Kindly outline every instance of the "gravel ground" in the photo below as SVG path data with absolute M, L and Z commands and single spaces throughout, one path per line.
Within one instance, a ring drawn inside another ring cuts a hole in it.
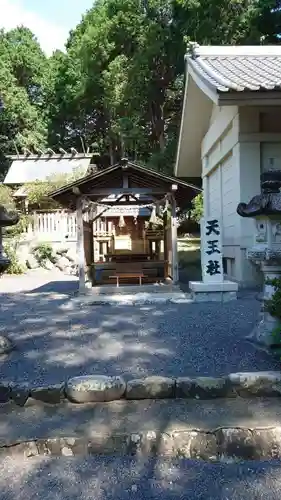
M 0 500 L 24 500 L 28 499 L 57 500 L 125 500 L 269 500 L 280 500 L 281 492 L 281 469 L 280 462 L 267 462 L 220 465 L 195 462 L 186 460 L 176 461 L 163 461 L 159 460 L 143 462 L 132 459 L 119 459 L 112 457 L 92 457 L 87 459 L 63 458 L 53 459 L 41 457 L 30 459 L 7 459 L 0 462 L 1 473 L 0 484 Z
M 255 398 L 236 398 L 204 400 L 192 400 L 180 399 L 129 401 L 122 400 L 113 402 L 83 405 L 66 404 L 52 405 L 36 403 L 30 399 L 23 408 L 13 403 L 0 405 L 0 446 L 9 445 L 19 442 L 41 439 L 64 437 L 82 437 L 90 440 L 98 434 L 104 437 L 104 445 L 110 447 L 114 442 L 113 436 L 124 434 L 131 434 L 152 431 L 171 434 L 176 430 L 183 432 L 198 429 L 202 431 L 213 431 L 221 427 L 228 427 L 252 429 L 281 428 L 281 412 L 280 397 Z M 123 454 L 120 446 L 119 452 Z
M 187 375 L 223 375 L 233 371 L 266 370 L 279 369 L 279 364 L 263 351 L 257 350 L 245 340 L 245 336 L 250 332 L 257 320 L 260 304 L 252 294 L 244 294 L 239 300 L 224 304 L 211 303 L 199 304 L 183 304 L 136 306 L 76 306 L 71 311 L 63 308 L 69 300 L 68 293 L 73 293 L 78 283 L 72 280 L 64 281 L 62 275 L 50 276 L 46 274 L 42 277 L 22 278 L 1 280 L 0 293 L 1 302 L 0 325 L 0 334 L 6 334 L 15 342 L 17 349 L 7 358 L 1 360 L 1 377 L 13 380 L 29 380 L 37 383 L 62 381 L 69 377 L 87 373 L 125 374 L 126 378 L 157 374 L 164 374 L 168 376 Z M 25 280 L 25 286 L 19 285 L 20 280 Z

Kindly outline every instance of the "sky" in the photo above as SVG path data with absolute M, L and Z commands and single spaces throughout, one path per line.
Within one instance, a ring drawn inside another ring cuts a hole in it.
M 39 41 L 43 50 L 49 55 L 56 49 L 64 50 L 64 45 L 68 37 L 69 31 L 74 28 L 80 22 L 82 15 L 94 4 L 93 0 L 0 0 L 0 27 L 8 30 L 23 25 L 29 28 L 35 35 Z

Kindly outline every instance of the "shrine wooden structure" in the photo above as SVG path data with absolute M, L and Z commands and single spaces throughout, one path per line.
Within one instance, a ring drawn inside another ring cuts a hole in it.
M 187 182 L 141 166 L 122 158 L 120 163 L 88 175 L 51 193 L 50 196 L 65 208 L 77 211 L 77 251 L 79 274 L 79 290 L 82 294 L 90 287 L 97 283 L 97 272 L 99 264 L 104 271 L 108 266 L 107 279 L 103 282 L 115 284 L 120 281 L 114 279 L 118 274 L 118 268 L 123 267 L 128 274 L 139 278 L 140 283 L 146 282 L 147 275 L 151 259 L 156 259 L 154 266 L 163 266 L 163 280 L 171 279 L 174 284 L 178 281 L 177 232 L 176 208 L 188 206 L 201 189 Z M 106 258 L 107 262 L 102 264 L 94 262 L 93 239 L 93 223 L 107 211 L 114 207 L 121 212 L 124 207 L 134 207 L 140 209 L 156 206 L 163 203 L 167 206 L 163 220 L 163 228 L 156 230 L 144 228 L 145 224 L 149 226 L 150 210 L 148 215 L 138 217 L 139 223 L 137 237 L 134 233 L 132 222 L 133 217 L 129 215 L 124 217 L 124 222 L 133 241 L 132 247 L 128 250 L 117 248 L 118 237 L 125 236 L 126 230 L 121 231 L 119 235 L 108 235 L 108 239 L 115 241 L 115 245 L 109 246 Z M 163 255 L 159 245 L 161 239 L 163 243 Z M 155 250 L 152 258 L 151 247 L 153 242 Z

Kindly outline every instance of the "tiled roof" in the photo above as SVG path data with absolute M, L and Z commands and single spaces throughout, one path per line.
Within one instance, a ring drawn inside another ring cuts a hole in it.
M 200 46 L 192 44 L 186 57 L 188 65 L 196 74 L 210 86 L 220 92 L 236 91 L 240 92 L 247 91 L 266 91 L 281 90 L 281 45 L 269 46 Z

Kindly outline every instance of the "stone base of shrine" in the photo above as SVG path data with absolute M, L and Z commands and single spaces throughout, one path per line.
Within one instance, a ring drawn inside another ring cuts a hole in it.
M 227 302 L 237 299 L 238 283 L 230 281 L 226 281 L 209 283 L 201 281 L 189 281 L 189 286 L 191 293 L 192 300 L 195 302 Z

